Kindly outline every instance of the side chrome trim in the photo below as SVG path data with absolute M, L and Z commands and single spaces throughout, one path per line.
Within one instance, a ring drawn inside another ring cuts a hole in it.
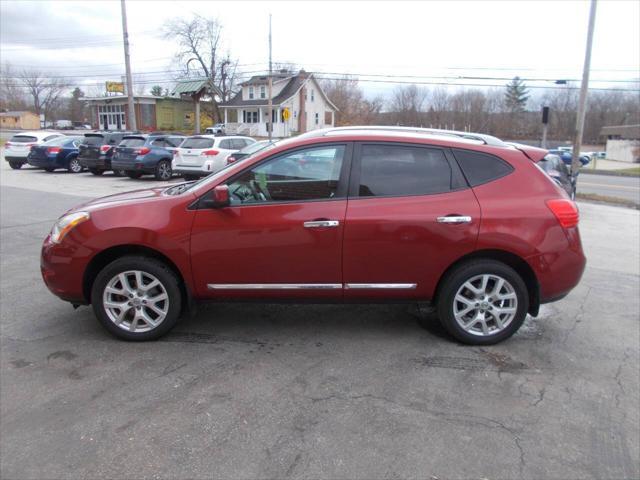
M 207 284 L 207 288 L 210 290 L 293 290 L 308 289 L 312 290 L 317 289 L 339 289 L 343 288 L 343 284 L 278 284 L 275 283 L 271 284 Z
M 415 283 L 347 283 L 345 285 L 345 289 L 415 289 L 418 285 Z

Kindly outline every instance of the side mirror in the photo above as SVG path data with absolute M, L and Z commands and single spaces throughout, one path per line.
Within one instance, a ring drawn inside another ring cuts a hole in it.
M 209 193 L 202 200 L 202 206 L 206 208 L 222 208 L 226 207 L 230 205 L 229 188 L 227 185 L 218 185 Z

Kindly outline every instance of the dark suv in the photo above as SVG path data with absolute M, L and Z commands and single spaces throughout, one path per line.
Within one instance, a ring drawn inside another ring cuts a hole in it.
M 114 148 L 121 142 L 125 135 L 131 134 L 131 132 L 93 132 L 84 134 L 84 139 L 79 146 L 79 152 L 78 159 L 82 167 L 87 168 L 93 175 L 101 175 L 108 170 L 112 170 L 111 161 L 114 152 Z M 124 175 L 124 171 L 113 171 L 117 175 Z
M 175 150 L 182 142 L 185 137 L 173 134 L 148 136 L 139 134 L 125 136 L 116 149 L 112 159 L 112 169 L 117 170 L 124 170 L 127 176 L 131 178 L 138 178 L 145 174 L 153 174 L 157 180 L 169 180 L 172 175 L 171 161 Z

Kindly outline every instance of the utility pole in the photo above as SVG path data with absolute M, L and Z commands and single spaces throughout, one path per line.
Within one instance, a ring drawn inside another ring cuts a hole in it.
M 270 142 L 272 140 L 273 120 L 272 90 L 272 37 L 271 20 L 272 16 L 269 13 L 269 65 L 268 88 L 268 121 L 267 125 L 268 129 L 268 137 Z
M 581 165 L 579 160 L 583 134 L 586 110 L 586 105 L 589 79 L 592 44 L 594 31 L 597 0 L 591 0 L 588 29 L 586 50 L 583 71 L 578 108 L 576 124 L 576 133 L 573 145 L 571 173 L 574 178 L 577 174 Z
M 128 122 L 127 126 L 129 130 L 135 131 L 137 128 L 134 105 L 133 88 L 132 76 L 130 64 L 129 44 L 126 14 L 125 0 L 121 0 L 121 10 L 123 35 L 125 62 L 127 87 L 128 105 Z

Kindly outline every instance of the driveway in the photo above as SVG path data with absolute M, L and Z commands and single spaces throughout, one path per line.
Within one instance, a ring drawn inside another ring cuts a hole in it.
M 56 218 L 71 206 L 93 196 L 156 182 L 31 171 L 5 172 L 1 173 L 0 270 L 0 477 L 5 478 L 452 478 L 550 479 L 571 478 L 615 479 L 640 477 L 640 407 L 640 213 L 635 210 L 583 203 L 581 226 L 588 264 L 581 284 L 564 300 L 544 307 L 539 318 L 529 318 L 515 337 L 495 347 L 466 347 L 453 342 L 436 324 L 429 331 L 419 327 L 405 306 L 209 305 L 185 320 L 161 342 L 128 344 L 106 335 L 86 306 L 75 310 L 49 293 L 40 279 L 38 255 L 41 243 Z

